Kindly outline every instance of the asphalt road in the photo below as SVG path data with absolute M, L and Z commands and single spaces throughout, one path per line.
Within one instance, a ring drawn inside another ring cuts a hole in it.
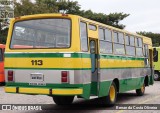
M 71 112 L 82 113 L 107 113 L 105 112 L 114 113 L 160 113 L 160 110 L 120 110 L 122 109 L 113 110 L 111 109 L 115 109 L 117 107 L 123 107 L 120 105 L 124 105 L 125 107 L 125 104 L 133 106 L 132 104 L 136 104 L 135 107 L 138 104 L 160 104 L 160 81 L 156 81 L 153 86 L 147 87 L 146 86 L 145 95 L 141 96 L 137 96 L 135 92 L 136 91 L 130 91 L 125 93 L 119 94 L 118 93 L 117 104 L 119 104 L 114 107 L 105 107 L 100 104 L 100 99 L 94 98 L 87 100 L 75 98 L 73 104 L 69 106 L 63 107 L 56 106 L 51 97 L 42 95 L 33 95 L 15 94 L 9 94 L 4 92 L 4 86 L 0 86 L 0 104 L 49 104 L 45 106 L 43 106 L 47 109 L 52 109 L 52 111 L 54 113 L 64 113 L 68 112 L 73 113 Z M 47 113 L 52 112 L 48 110 L 44 111 L 20 111 L 18 112 L 33 113 Z M 9 113 L 16 112 L 18 111 L 0 111 L 0 112 L 5 113 Z

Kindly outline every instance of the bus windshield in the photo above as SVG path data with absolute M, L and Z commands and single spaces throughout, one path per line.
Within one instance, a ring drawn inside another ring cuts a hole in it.
M 11 41 L 10 46 L 10 48 L 48 48 L 69 48 L 70 46 L 71 24 L 71 20 L 67 19 L 58 19 L 54 18 L 56 19 L 41 19 L 29 20 L 17 22 L 14 25 L 14 27 Z

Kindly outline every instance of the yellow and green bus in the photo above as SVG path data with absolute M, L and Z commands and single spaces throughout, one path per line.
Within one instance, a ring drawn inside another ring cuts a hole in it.
M 151 39 L 146 37 L 135 34 L 122 30 L 100 23 L 76 15 L 64 14 L 36 14 L 38 15 L 33 15 L 18 17 L 11 20 L 7 41 L 5 55 L 5 75 L 6 83 L 5 92 L 10 93 L 41 95 L 46 95 L 51 96 L 56 104 L 61 105 L 71 104 L 75 96 L 86 99 L 90 99 L 91 96 L 101 97 L 102 104 L 111 106 L 115 104 L 117 96 L 117 94 L 131 90 L 136 90 L 137 95 L 143 95 L 145 91 L 145 86 L 153 85 L 153 55 Z
M 153 47 L 154 51 L 154 58 L 153 56 L 154 60 L 153 64 L 154 66 L 154 79 L 155 81 L 159 81 L 160 79 L 160 59 L 159 61 L 160 57 L 160 47 Z

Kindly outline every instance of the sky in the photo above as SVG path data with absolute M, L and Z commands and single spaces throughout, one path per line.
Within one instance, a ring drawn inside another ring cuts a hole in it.
M 92 10 L 93 12 L 109 14 L 109 13 L 120 12 L 131 14 L 119 23 L 121 23 L 127 26 L 126 27 L 125 30 L 132 32 L 143 31 L 149 32 L 160 33 L 160 0 L 71 0 L 74 1 L 79 1 L 77 2 L 81 5 L 81 9 L 86 10 Z

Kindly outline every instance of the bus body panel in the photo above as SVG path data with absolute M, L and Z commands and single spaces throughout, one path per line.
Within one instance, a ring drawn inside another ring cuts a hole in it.
M 72 24 L 71 25 L 71 29 L 76 31 L 78 32 L 71 32 L 71 43 L 71 47 L 62 49 L 10 49 L 10 42 L 12 34 L 12 31 L 14 23 L 18 21 L 18 20 L 12 19 L 11 24 L 9 29 L 9 33 L 7 41 L 7 46 L 5 56 L 5 74 L 6 74 L 5 78 L 7 82 L 6 85 L 8 87 L 12 86 L 16 87 L 20 89 L 24 87 L 31 88 L 35 89 L 33 88 L 39 87 L 44 88 L 53 89 L 53 91 L 58 88 L 61 89 L 72 89 L 79 88 L 83 91 L 76 95 L 80 95 L 85 98 L 89 98 L 90 94 L 91 80 L 91 74 L 90 70 L 91 66 L 90 59 L 90 55 L 80 52 L 80 48 L 79 30 L 78 23 L 79 25 L 79 17 L 70 15 L 68 16 L 64 16 L 62 17 L 61 14 L 53 15 L 40 15 L 35 18 L 34 16 L 23 17 L 19 20 L 25 20 L 36 18 L 34 19 L 40 18 L 63 18 L 70 19 Z M 66 70 L 69 74 L 69 83 L 61 83 L 61 72 Z M 41 73 L 44 77 L 44 81 L 35 81 L 31 80 L 31 74 L 35 74 L 33 73 Z M 8 82 L 7 79 L 7 74 L 11 69 L 14 73 L 14 77 L 15 81 L 13 82 Z M 36 60 L 41 60 L 43 61 L 43 65 L 33 65 L 32 62 Z M 6 92 L 10 92 L 9 89 L 6 89 Z M 72 91 L 70 95 L 75 95 Z M 81 65 L 85 63 L 87 64 L 85 65 Z M 23 92 L 18 92 L 21 93 L 25 93 Z M 59 94 L 59 95 L 63 95 L 64 94 Z
M 1 53 L 0 57 L 3 57 L 1 58 L 0 59 L 1 59 L 0 64 L 0 83 L 5 82 L 4 71 L 4 55 L 5 45 L 1 44 L 0 45 L 1 52 L 0 55 Z
M 5 81 L 4 72 L 4 63 L 0 62 L 0 82 L 4 82 Z
M 158 47 L 156 47 L 156 51 L 158 52 L 158 61 L 154 62 L 154 70 L 156 71 L 160 71 L 160 59 L 159 61 L 160 57 L 160 48 Z
M 143 83 L 142 81 L 143 81 L 148 74 L 149 78 L 151 75 L 151 70 L 148 66 L 148 68 L 144 67 L 144 59 L 142 58 L 124 58 L 121 60 L 122 57 L 112 57 L 112 58 L 108 56 L 109 59 L 107 59 L 107 56 L 105 58 L 103 54 L 102 60 L 101 58 L 100 61 L 100 80 L 100 84 L 99 97 L 104 96 L 108 94 L 109 90 L 108 90 L 113 80 L 116 78 L 120 81 L 119 92 L 124 92 L 130 90 L 137 89 L 141 87 Z M 121 59 L 118 59 L 119 58 Z
M 61 83 L 61 72 L 64 71 L 69 71 L 69 82 L 72 84 L 83 84 L 90 83 L 91 80 L 89 79 L 92 78 L 88 75 L 90 75 L 90 63 L 89 63 L 82 67 L 82 65 L 81 58 L 71 57 L 73 58 L 62 58 L 48 57 L 50 58 L 45 57 L 45 56 L 47 53 L 42 53 L 42 55 L 43 57 L 39 57 L 38 55 L 37 59 L 34 55 L 34 58 L 30 57 L 28 53 L 27 54 L 29 57 L 25 56 L 25 54 L 24 53 L 22 57 L 21 55 L 23 54 L 16 53 L 10 54 L 7 53 L 5 54 L 6 58 L 5 67 L 6 71 L 6 75 L 9 70 L 13 70 L 14 72 L 15 78 L 15 82 L 26 82 L 30 80 L 30 74 L 33 73 L 43 73 L 44 77 L 44 82 L 47 83 Z M 34 59 L 41 60 L 42 60 L 44 65 L 42 66 L 35 66 L 30 62 Z M 79 54 L 81 55 L 83 53 L 67 53 L 68 54 L 72 54 L 73 56 Z M 83 62 L 89 62 L 89 58 L 85 58 L 84 57 Z M 63 54 L 63 53 L 61 53 L 59 54 Z M 58 54 L 57 52 L 56 55 Z M 15 60 L 16 57 L 16 62 Z M 34 54 L 36 54 L 35 52 Z M 43 55 L 44 54 L 45 54 L 44 56 Z
M 83 92 L 84 98 L 89 98 L 90 94 L 90 87 L 91 79 L 90 62 L 89 64 L 90 60 L 88 57 L 87 59 L 87 54 L 77 53 L 59 53 L 64 55 L 58 55 L 58 53 L 56 53 L 57 56 L 62 56 L 67 54 L 71 54 L 71 58 L 66 58 L 64 57 L 60 58 L 56 57 L 55 59 L 54 53 L 49 53 L 50 57 L 48 59 L 47 56 L 48 56 L 47 53 L 38 53 L 39 54 L 37 58 L 33 55 L 37 53 L 35 53 L 30 55 L 29 54 L 28 52 L 27 55 L 19 53 L 6 53 L 5 56 L 6 56 L 5 61 L 6 59 L 5 66 L 5 76 L 11 69 L 14 73 L 14 79 L 15 79 L 14 83 L 10 84 L 11 83 L 7 83 L 8 86 L 13 85 L 17 87 L 25 86 L 26 87 L 30 87 L 55 88 L 70 88 L 77 87 L 83 89 Z M 68 71 L 69 73 L 69 83 L 65 84 L 67 85 L 60 85 L 65 83 L 61 83 L 61 72 L 64 71 Z M 40 73 L 44 75 L 43 81 L 35 81 L 31 80 L 31 74 L 35 74 L 33 73 Z M 30 61 L 34 59 L 39 60 L 39 59 L 43 61 L 45 65 L 41 66 L 33 66 Z M 86 65 L 82 67 L 82 63 L 86 63 Z M 81 58 L 82 56 L 86 57 L 81 60 Z M 16 57 L 16 61 L 14 60 Z M 7 80 L 7 76 L 6 77 L 6 81 Z

